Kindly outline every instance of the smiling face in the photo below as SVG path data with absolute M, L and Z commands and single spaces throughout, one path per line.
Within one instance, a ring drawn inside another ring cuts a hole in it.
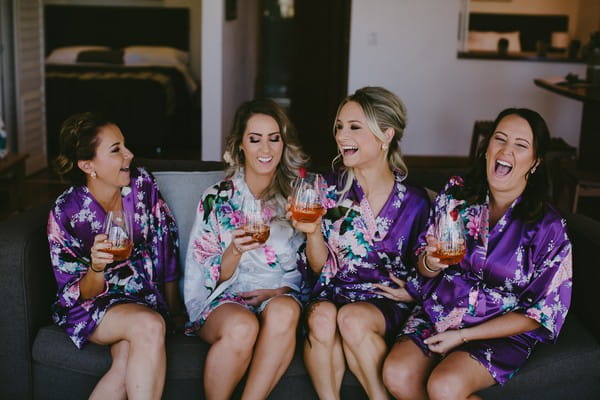
M 527 183 L 527 177 L 531 169 L 538 164 L 534 150 L 533 132 L 527 120 L 515 114 L 510 114 L 503 118 L 498 124 L 490 139 L 486 153 L 486 170 L 488 183 L 492 194 L 502 193 L 516 199 L 523 192 Z
M 248 119 L 240 147 L 244 155 L 244 162 L 245 172 L 248 177 L 257 176 L 267 176 L 272 177 L 275 173 L 282 156 L 284 145 L 280 129 L 276 121 L 273 117 L 263 114 L 254 114 Z
M 108 187 L 114 187 L 118 188 L 129 185 L 130 181 L 130 174 L 129 167 L 134 154 L 125 146 L 125 141 L 121 131 L 115 124 L 109 124 L 100 128 L 97 137 L 98 143 L 95 156 L 92 160 L 82 162 L 82 170 L 88 174 L 95 171 L 96 177 L 93 184 L 102 184 Z
M 359 104 L 353 101 L 349 101 L 342 107 L 336 120 L 335 133 L 335 137 L 338 148 L 343 158 L 343 162 L 346 167 L 359 168 L 366 168 L 376 166 L 383 162 L 386 163 L 386 152 L 382 150 L 382 141 L 379 140 L 368 126 L 366 117 L 362 109 Z

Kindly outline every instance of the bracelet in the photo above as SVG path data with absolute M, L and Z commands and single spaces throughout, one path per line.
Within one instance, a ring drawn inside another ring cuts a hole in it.
M 104 269 L 96 270 L 93 266 L 93 264 L 90 264 L 90 267 L 89 267 L 92 271 L 96 273 L 100 273 L 105 271 L 105 267 Z
M 426 259 L 427 255 L 425 254 L 422 261 L 423 265 L 426 270 L 427 271 L 431 273 L 436 273 L 440 271 L 440 269 L 431 269 L 427 264 Z
M 458 331 L 459 336 L 461 339 L 463 343 L 463 344 L 467 344 L 469 341 L 463 336 L 462 332 L 462 328 L 459 328 Z

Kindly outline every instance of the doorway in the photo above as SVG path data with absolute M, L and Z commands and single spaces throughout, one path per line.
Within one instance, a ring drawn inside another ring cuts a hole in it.
M 332 130 L 336 111 L 339 103 L 347 95 L 350 18 L 351 0 L 330 0 L 325 2 L 318 0 L 262 0 L 261 5 L 261 33 L 259 57 L 259 71 L 256 92 L 258 96 L 271 97 L 285 109 L 296 127 L 304 150 L 311 156 L 313 169 L 324 171 L 329 167 L 337 152 Z

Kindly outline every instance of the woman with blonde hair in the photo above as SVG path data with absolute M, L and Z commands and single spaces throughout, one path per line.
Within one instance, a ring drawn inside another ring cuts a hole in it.
M 415 257 L 413 251 L 418 235 L 425 226 L 429 211 L 429 200 L 424 189 L 404 184 L 407 169 L 402 159 L 400 143 L 406 123 L 406 113 L 404 105 L 396 95 L 381 87 L 365 87 L 343 100 L 338 109 L 334 129 L 339 154 L 335 161 L 342 161 L 343 165 L 333 173 L 325 176 L 324 205 L 327 210 L 323 217 L 312 223 L 294 221 L 294 226 L 307 234 L 306 247 L 300 251 L 299 265 L 311 289 L 310 300 L 306 315 L 308 334 L 304 347 L 304 359 L 317 393 L 322 400 L 340 398 L 340 389 L 346 362 L 371 399 L 385 399 L 387 395 L 381 376 L 381 367 L 388 348 L 386 341 L 396 336 L 409 314 L 411 298 L 402 289 L 407 279 L 414 274 Z
M 301 276 L 296 267 L 295 253 L 304 239 L 302 234 L 294 229 L 285 217 L 286 198 L 290 195 L 293 179 L 308 160 L 301 150 L 292 125 L 280 107 L 270 99 L 247 101 L 238 108 L 231 133 L 227 141 L 225 159 L 230 165 L 225 179 L 206 190 L 198 206 L 196 219 L 192 229 L 187 256 L 184 283 L 184 297 L 190 320 L 187 329 L 187 334 L 196 334 L 211 345 L 204 369 L 204 386 L 207 399 L 228 399 L 243 376 L 247 373 L 246 384 L 242 395 L 242 399 L 262 399 L 267 397 L 289 365 L 295 349 L 296 329 L 301 310 L 300 302 Z M 243 230 L 243 203 L 258 200 L 264 204 L 263 217 L 268 220 L 270 234 L 266 242 L 260 243 Z

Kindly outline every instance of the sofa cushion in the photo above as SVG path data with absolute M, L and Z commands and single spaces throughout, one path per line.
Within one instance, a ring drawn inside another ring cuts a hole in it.
M 199 202 L 204 191 L 210 186 L 224 178 L 224 171 L 195 171 L 191 172 L 169 171 L 158 171 L 153 173 L 158 182 L 159 188 L 170 209 L 174 215 L 179 230 L 180 250 L 180 259 L 183 272 L 189 236 L 195 216 L 195 210 Z
M 72 371 L 93 376 L 100 377 L 110 368 L 111 358 L 109 347 L 90 343 L 86 344 L 81 350 L 77 349 L 63 330 L 54 324 L 41 328 L 33 344 L 33 358 L 36 363 L 54 368 Z M 185 336 L 181 334 L 167 336 L 167 360 L 168 366 L 167 379 L 202 379 L 204 361 L 209 345 L 198 338 Z
M 481 395 L 486 399 L 525 399 L 594 398 L 589 395 L 600 392 L 600 347 L 589 331 L 585 329 L 575 315 L 569 314 L 556 344 L 538 344 L 535 348 L 531 357 L 520 371 L 504 386 L 497 385 L 482 391 Z M 570 391 L 570 395 L 566 397 L 559 391 L 566 389 Z M 557 384 L 556 390 L 549 390 L 549 384 Z

